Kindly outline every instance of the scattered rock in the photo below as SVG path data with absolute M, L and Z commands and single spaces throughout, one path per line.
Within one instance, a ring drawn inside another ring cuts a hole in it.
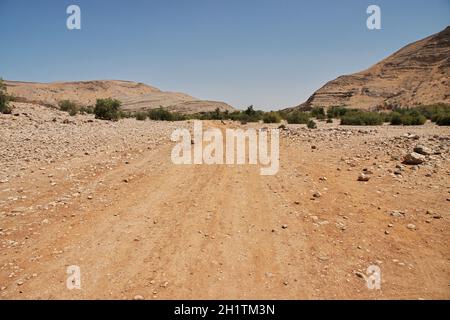
M 415 225 L 411 223 L 406 226 L 406 227 L 411 230 L 415 230 L 416 229 L 416 225 Z
M 422 155 L 429 155 L 433 153 L 432 150 L 425 146 L 421 145 L 417 145 L 414 149 L 413 148 L 414 152 Z
M 407 154 L 404 159 L 403 162 L 404 164 L 411 165 L 415 165 L 422 164 L 425 160 L 426 159 L 424 155 L 419 154 L 415 152 L 410 152 L 412 153 Z
M 368 181 L 370 180 L 370 176 L 363 173 L 360 173 L 357 180 L 360 181 Z
M 402 218 L 406 215 L 405 214 L 404 212 L 399 212 L 401 211 L 393 210 L 395 211 L 391 211 L 390 214 L 390 215 L 394 217 Z

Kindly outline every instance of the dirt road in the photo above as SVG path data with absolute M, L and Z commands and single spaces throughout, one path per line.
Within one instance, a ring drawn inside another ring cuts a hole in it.
M 8 189 L 26 188 L 40 191 L 22 200 L 21 209 L 8 202 L 1 207 L 5 215 L 1 217 L 2 245 L 0 259 L 0 298 L 5 299 L 35 298 L 42 299 L 132 299 L 137 295 L 150 299 L 323 299 L 450 298 L 450 274 L 448 178 L 448 160 L 433 177 L 433 188 L 413 179 L 416 173 L 410 170 L 404 173 L 403 183 L 387 175 L 379 175 L 366 182 L 355 181 L 360 167 L 373 166 L 373 160 L 382 163 L 389 157 L 380 153 L 377 160 L 362 157 L 356 167 L 346 166 L 342 157 L 352 151 L 343 145 L 330 149 L 326 142 L 296 141 L 282 135 L 280 155 L 281 167 L 276 176 L 260 176 L 259 167 L 252 165 L 175 165 L 169 160 L 173 143 L 168 139 L 151 150 L 135 150 L 118 161 L 116 165 L 92 165 L 100 159 L 89 159 L 64 162 L 65 170 L 58 170 L 58 162 L 43 176 L 39 170 L 29 174 L 26 178 L 8 182 Z M 381 290 L 369 290 L 364 279 L 355 274 L 365 273 L 368 265 L 378 265 L 382 273 Z M 68 290 L 66 286 L 66 267 L 77 264 L 81 271 L 81 289 Z M 68 178 L 53 186 L 45 182 L 49 175 Z M 74 186 L 80 191 L 72 195 L 70 201 L 61 198 Z M 401 210 L 407 214 L 397 219 L 389 214 L 390 210 Z M 441 217 L 435 219 L 426 214 L 427 210 L 440 213 Z M 45 204 L 56 202 L 54 206 L 46 209 Z M 407 224 L 414 224 L 414 230 L 407 228 Z M 314 192 L 320 192 L 320 197 L 313 197 Z

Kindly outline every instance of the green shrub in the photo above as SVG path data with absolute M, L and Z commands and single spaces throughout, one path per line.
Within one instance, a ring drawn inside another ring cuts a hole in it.
M 152 120 L 171 121 L 173 121 L 173 117 L 174 118 L 171 112 L 161 107 L 159 108 L 148 111 L 148 118 Z
M 300 112 L 302 111 L 295 110 L 287 115 L 286 118 L 287 122 L 290 124 L 307 124 L 310 118 L 309 114 L 305 112 Z
M 351 110 L 345 107 L 339 106 L 333 106 L 327 110 L 327 117 L 330 118 L 339 118 L 344 115 L 349 110 Z
M 325 111 L 323 107 L 313 107 L 311 111 L 312 118 L 313 117 L 314 117 L 318 119 L 325 119 Z
M 311 120 L 309 120 L 307 124 L 307 127 L 310 129 L 316 129 L 317 127 L 317 125 L 315 121 Z
M 119 120 L 120 116 L 120 108 L 121 102 L 115 99 L 108 98 L 106 99 L 97 99 L 97 101 L 94 110 L 95 117 L 96 119 L 116 121 Z
M 437 104 L 425 106 L 420 106 L 414 109 L 417 110 L 417 111 L 428 119 L 433 120 L 431 121 L 436 122 L 436 119 L 440 116 L 444 115 L 445 114 L 450 114 L 450 104 L 439 103 Z
M 390 117 L 389 121 L 391 125 L 401 125 L 402 123 L 402 117 L 400 113 L 396 112 L 392 112 L 390 115 Z M 386 120 L 388 120 L 387 118 Z
M 374 112 L 358 110 L 353 110 L 345 113 L 345 115 L 341 117 L 341 125 L 380 125 L 384 123 L 384 116 L 378 112 Z
M 172 112 L 168 110 L 161 107 L 158 107 L 160 108 L 150 110 L 147 114 L 148 118 L 152 120 L 169 121 L 177 121 L 186 120 L 187 118 L 186 116 L 178 113 Z M 192 116 L 192 118 L 196 118 L 197 117 Z M 197 116 L 198 120 L 200 117 Z
M 281 116 L 276 112 L 265 112 L 263 116 L 263 122 L 266 123 L 280 123 L 281 119 Z
M 9 98 L 6 91 L 7 91 L 6 86 L 3 82 L 2 78 L 0 78 L 0 113 L 6 114 L 10 114 L 12 113 L 12 109 L 9 104 Z
M 416 109 L 396 109 L 396 111 L 390 113 L 389 117 L 389 121 L 391 125 L 404 125 L 408 126 L 413 125 L 422 125 L 426 122 L 427 118 L 422 114 L 420 110 L 415 108 Z
M 84 107 L 80 107 L 79 112 L 82 114 L 94 114 L 94 107 L 92 106 L 82 106 Z
M 450 112 L 446 114 L 441 114 L 437 116 L 436 121 L 435 121 L 437 125 L 442 126 L 450 126 Z
M 147 119 L 147 113 L 145 112 L 139 111 L 141 112 L 136 112 L 134 115 L 136 119 L 136 120 L 143 121 Z

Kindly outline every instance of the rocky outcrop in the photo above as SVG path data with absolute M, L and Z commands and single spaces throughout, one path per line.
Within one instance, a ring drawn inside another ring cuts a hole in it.
M 308 108 L 316 106 L 346 106 L 354 108 L 369 109 L 399 106 L 403 107 L 436 103 L 450 103 L 450 26 L 444 30 L 434 35 L 408 45 L 370 68 L 364 71 L 350 75 L 341 76 L 327 83 L 313 94 L 307 101 L 295 108 Z

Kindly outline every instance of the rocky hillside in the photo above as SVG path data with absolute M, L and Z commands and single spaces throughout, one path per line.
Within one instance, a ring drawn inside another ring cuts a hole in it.
M 71 100 L 83 105 L 94 105 L 97 98 L 114 98 L 121 101 L 123 109 L 132 111 L 153 109 L 162 106 L 174 111 L 185 113 L 194 113 L 204 111 L 212 111 L 218 108 L 223 111 L 226 110 L 234 110 L 231 106 L 222 102 L 200 100 L 183 93 L 161 91 L 160 89 L 141 83 L 127 81 L 111 80 L 101 80 L 98 81 L 64 82 L 42 83 L 21 82 L 13 81 L 5 81 L 7 87 L 8 93 L 18 98 L 19 101 L 36 103 L 48 105 L 57 105 L 58 101 L 65 100 Z
M 306 108 L 316 106 L 322 106 L 326 107 L 335 105 L 366 109 L 388 106 L 412 106 L 422 104 L 430 104 L 439 102 L 450 103 L 450 25 L 445 30 L 421 40 L 410 44 L 368 69 L 354 74 L 341 76 L 329 82 L 313 94 L 307 101 L 296 108 Z

